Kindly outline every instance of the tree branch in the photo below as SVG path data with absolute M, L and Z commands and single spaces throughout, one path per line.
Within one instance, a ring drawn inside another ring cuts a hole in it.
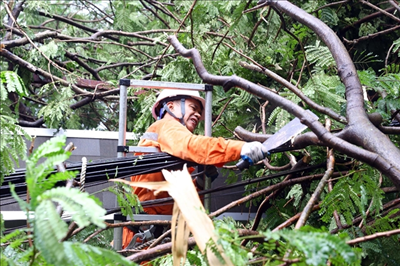
M 76 62 L 90 73 L 94 76 L 93 77 L 100 81 L 103 81 L 97 72 L 97 71 L 92 68 L 87 64 L 81 60 L 79 58 L 76 54 L 73 54 L 67 51 L 66 51 L 65 55 L 72 60 L 74 60 Z
M 316 103 L 306 96 L 304 94 L 302 91 L 285 79 L 281 77 L 275 73 L 264 67 L 260 65 L 250 58 L 246 57 L 248 59 L 255 65 L 250 65 L 243 61 L 239 62 L 242 67 L 265 74 L 273 79 L 290 90 L 308 105 L 314 109 L 322 113 L 327 115 L 338 122 L 344 123 L 348 122 L 346 118 L 338 114 L 331 109 L 326 107 L 321 106 Z
M 142 4 L 144 8 L 148 10 L 156 17 L 169 29 L 171 28 L 168 23 L 155 12 L 149 7 L 145 4 L 144 3 L 142 0 L 139 0 L 141 4 Z
M 357 39 L 352 40 L 348 40 L 345 38 L 342 39 L 347 43 L 345 44 L 356 44 L 362 41 L 364 41 L 372 39 L 380 36 L 381 35 L 387 34 L 396 30 L 400 28 L 400 25 L 398 25 L 388 29 L 371 34 L 369 34 L 366 36 L 361 37 Z
M 383 232 L 381 232 L 366 236 L 353 239 L 346 242 L 349 245 L 354 245 L 371 240 L 382 237 L 388 237 L 393 235 L 400 234 L 400 229 L 396 229 L 394 230 Z
M 334 168 L 334 160 L 333 151 L 331 148 L 328 153 L 328 163 L 327 170 L 316 188 L 307 204 L 304 208 L 300 217 L 296 224 L 295 229 L 298 229 L 304 225 L 313 208 L 313 207 L 318 199 L 327 181 L 331 176 L 333 172 Z
M 361 3 L 366 5 L 382 13 L 388 17 L 389 17 L 394 20 L 398 22 L 398 23 L 400 22 L 400 18 L 399 18 L 384 10 L 374 5 L 367 1 L 363 0 L 359 0 L 360 3 L 361 1 Z
M 375 12 L 375 13 L 368 15 L 355 22 L 351 24 L 346 26 L 340 30 L 342 36 L 344 32 L 345 32 L 351 28 L 356 28 L 354 27 L 363 23 L 371 20 L 377 17 L 384 15 L 383 13 L 379 12 Z M 392 8 L 385 9 L 386 12 L 391 12 L 395 10 L 396 9 L 392 7 Z

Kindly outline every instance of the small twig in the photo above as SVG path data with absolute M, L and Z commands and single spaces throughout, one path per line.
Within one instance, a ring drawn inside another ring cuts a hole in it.
M 341 1 L 329 3 L 320 7 L 319 7 L 310 13 L 316 13 L 320 10 L 324 8 L 329 7 L 335 5 L 341 5 L 348 2 L 350 0 L 343 0 Z
M 313 101 L 309 97 L 305 96 L 303 92 L 298 88 L 285 79 L 268 69 L 262 66 L 256 62 L 252 59 L 246 56 L 232 48 L 236 52 L 243 56 L 247 59 L 253 63 L 253 65 L 245 62 L 239 62 L 239 65 L 247 69 L 253 70 L 264 74 L 273 79 L 290 90 L 291 91 L 308 105 L 314 109 L 329 116 L 337 121 L 341 123 L 346 123 L 346 118 L 335 112 L 331 109 L 326 107 L 321 106 Z
M 242 198 L 238 200 L 232 202 L 228 204 L 216 211 L 212 212 L 209 216 L 210 217 L 214 217 L 219 215 L 234 207 L 258 197 L 282 188 L 301 183 L 306 181 L 310 181 L 314 179 L 316 179 L 320 177 L 320 175 L 309 175 L 311 176 L 306 176 L 288 180 L 279 183 L 268 187 L 253 193 Z
M 290 226 L 291 225 L 296 221 L 298 220 L 302 213 L 301 211 L 300 213 L 298 213 L 292 217 L 288 219 L 284 222 L 273 229 L 272 232 L 274 232 Z M 318 204 L 313 206 L 311 212 L 313 212 L 320 209 L 320 205 Z
M 30 38 L 22 29 L 17 22 L 14 17 L 7 3 L 3 0 L 3 3 L 5 7 L 6 11 L 10 17 L 13 21 L 13 22 L 16 26 L 27 39 L 30 43 L 50 64 L 61 71 L 64 71 L 68 73 L 72 73 L 66 69 L 59 66 L 55 63 L 42 52 L 37 46 Z
M 265 20 L 265 18 L 269 17 L 270 14 L 272 9 L 269 7 L 268 6 L 268 11 L 267 15 L 263 16 L 263 14 L 265 10 L 265 7 L 260 13 L 260 18 L 257 22 L 253 28 L 253 29 L 250 35 L 249 39 L 247 43 L 248 47 L 250 47 L 251 40 L 252 40 L 254 36 L 257 29 L 263 20 L 264 22 Z
M 229 98 L 228 100 L 223 107 L 221 111 L 213 123 L 211 127 L 215 127 L 214 126 L 217 122 L 227 107 L 229 103 L 233 100 L 233 97 Z
M 197 0 L 195 0 L 190 8 L 188 12 L 180 24 L 178 28 L 175 33 L 175 37 L 178 34 L 182 26 L 185 22 L 188 17 L 189 17 L 193 10 L 193 9 L 197 2 Z M 159 59 L 155 65 L 153 73 L 153 76 L 155 76 L 157 67 L 161 59 L 167 51 L 171 45 L 170 42 L 167 47 L 165 49 L 162 55 Z
M 281 171 L 289 169 L 292 165 L 293 164 L 289 163 L 285 165 L 281 166 L 273 166 L 270 164 L 268 159 L 264 159 L 263 161 L 262 159 L 263 164 L 265 165 L 267 169 L 274 171 Z
M 394 230 L 383 232 L 381 232 L 366 236 L 353 239 L 346 242 L 349 245 L 354 245 L 359 243 L 368 241 L 374 239 L 382 237 L 388 237 L 396 234 L 400 234 L 400 229 L 396 229 Z
M 61 239 L 60 242 L 64 242 L 65 241 L 70 237 L 71 237 L 74 231 L 77 226 L 78 225 L 74 222 L 76 221 L 72 221 L 70 225 L 69 226 L 68 230 L 65 236 L 63 236 L 65 237 Z
M 374 5 L 367 1 L 363 0 L 360 0 L 358 1 L 366 5 L 367 5 L 372 8 L 384 14 L 389 17 L 398 22 L 400 22 L 400 18 L 399 18 L 384 10 Z
M 156 239 L 148 248 L 151 248 L 157 245 L 167 236 L 171 234 L 171 229 L 169 229 Z
M 333 150 L 331 149 L 328 154 L 328 165 L 327 170 L 318 185 L 307 204 L 302 213 L 297 223 L 296 224 L 295 229 L 298 229 L 304 225 L 307 219 L 311 212 L 312 208 L 313 205 L 314 207 L 315 202 L 319 197 L 327 181 L 332 174 L 334 169 L 334 161 Z
M 368 208 L 365 214 L 365 218 L 369 215 L 370 211 L 371 206 L 372 208 L 373 203 L 373 199 L 372 199 Z M 361 229 L 363 225 L 365 219 L 363 218 L 360 222 L 358 227 Z M 380 188 L 383 178 L 382 179 L 382 174 L 380 174 L 379 183 L 379 188 Z
M 262 115 L 261 116 L 261 120 L 262 130 L 263 134 L 266 134 L 266 130 L 265 126 L 266 122 L 265 119 L 266 121 L 265 109 L 266 107 L 269 103 L 268 99 L 261 107 L 261 111 Z
M 345 38 L 342 39 L 348 44 L 356 44 L 360 42 L 361 41 L 369 40 L 379 36 L 382 35 L 389 33 L 396 30 L 400 28 L 400 26 L 394 26 L 394 27 L 384 30 L 377 32 L 373 34 L 370 34 L 366 36 L 361 37 L 357 39 L 351 40 L 349 40 Z
M 103 228 L 101 229 L 100 229 L 96 231 L 86 238 L 83 242 L 84 243 L 86 243 L 87 242 L 95 236 L 108 229 L 109 228 Z
M 29 150 L 28 151 L 30 156 L 32 153 L 34 148 L 34 144 L 36 139 L 36 136 L 33 136 L 32 139 L 31 144 Z

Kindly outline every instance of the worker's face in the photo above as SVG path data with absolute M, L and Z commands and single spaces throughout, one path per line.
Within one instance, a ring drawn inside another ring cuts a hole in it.
M 185 101 L 185 115 L 183 119 L 184 122 L 186 126 L 189 131 L 193 132 L 197 126 L 201 118 L 202 111 L 202 107 L 200 103 L 196 100 L 189 98 L 188 97 Z M 178 101 L 174 101 L 170 109 L 177 117 L 181 117 L 182 116 L 181 111 L 181 100 L 176 100 Z

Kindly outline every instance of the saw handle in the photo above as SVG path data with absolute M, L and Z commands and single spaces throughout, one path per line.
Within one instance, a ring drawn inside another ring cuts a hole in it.
M 240 171 L 244 171 L 242 170 L 249 168 L 250 165 L 253 165 L 253 161 L 247 156 L 243 155 L 245 156 L 241 156 L 242 158 L 236 165 L 236 166 Z M 270 154 L 269 150 L 266 154 L 263 151 L 264 156 L 263 158 L 270 155 Z
M 241 160 L 236 164 L 236 168 L 237 166 L 239 170 L 242 171 L 245 169 L 249 168 L 250 164 L 251 163 L 247 160 Z

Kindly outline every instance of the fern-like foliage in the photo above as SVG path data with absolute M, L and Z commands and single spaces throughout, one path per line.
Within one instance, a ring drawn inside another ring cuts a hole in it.
M 337 26 L 339 21 L 339 19 L 337 15 L 337 13 L 334 9 L 327 7 L 329 8 L 323 8 L 320 12 L 320 19 L 326 24 L 330 26 Z
M 400 77 L 399 66 L 393 64 L 388 66 L 382 70 L 383 74 L 380 76 L 376 76 L 374 71 L 370 69 L 362 71 L 357 71 L 360 78 L 361 84 L 369 89 L 372 89 L 378 92 L 385 92 L 386 97 L 380 99 L 375 103 L 375 107 L 379 113 L 383 116 L 384 119 L 391 119 L 391 111 L 400 109 Z
M 117 253 L 113 251 L 93 246 L 80 243 L 64 242 L 63 244 L 63 248 L 67 257 L 68 263 L 67 265 L 88 265 L 86 266 L 95 265 L 110 265 L 133 266 L 137 264 L 128 260 Z
M 321 43 L 318 39 L 315 44 L 316 45 L 313 45 L 305 46 L 306 55 L 309 62 L 315 64 L 316 67 L 320 69 L 327 69 L 327 68 L 336 66 L 336 64 L 332 55 L 328 47 L 321 45 Z
M 28 140 L 31 140 L 31 138 L 20 126 L 16 125 L 17 120 L 10 116 L 4 115 L 2 107 L 0 107 L 0 162 L 0 184 L 2 184 L 5 176 L 15 171 L 14 166 L 14 162 L 18 163 L 19 159 L 26 160 L 26 145 L 23 136 Z
M 209 265 L 207 259 L 200 251 L 196 246 L 195 248 L 187 251 L 185 264 L 182 266 L 190 266 L 194 265 L 199 266 L 207 266 Z M 151 261 L 151 265 L 156 266 L 160 266 L 173 265 L 173 258 L 172 254 L 170 254 L 165 256 L 157 258 Z
M 27 90 L 21 78 L 13 71 L 1 71 L 0 74 L 0 148 L 0 186 L 3 182 L 4 176 L 14 172 L 15 162 L 17 166 L 20 159 L 25 161 L 26 157 L 26 145 L 23 138 L 24 136 L 27 140 L 31 140 L 31 138 L 20 126 L 16 125 L 18 121 L 12 113 L 7 105 L 8 95 L 10 93 L 16 93 L 20 96 L 27 96 Z
M 68 229 L 67 225 L 60 217 L 51 201 L 45 201 L 43 202 L 36 208 L 34 228 L 35 234 L 34 236 L 35 244 L 44 257 L 49 263 L 57 265 L 67 265 L 67 261 L 64 251 L 63 253 L 62 243 L 58 242 L 66 235 Z
M 328 232 L 321 231 L 305 225 L 301 230 L 285 230 L 274 232 L 268 231 L 263 233 L 267 241 L 269 239 L 279 242 L 279 246 L 275 249 L 278 254 L 274 256 L 291 259 L 297 258 L 309 265 L 321 266 L 326 264 L 328 260 L 334 265 L 359 265 L 360 261 L 360 255 L 357 250 L 353 249 L 344 241 L 348 238 L 347 234 L 332 235 Z M 274 243 L 269 242 L 270 246 L 275 248 Z
M 327 75 L 322 72 L 320 72 L 313 75 L 311 79 L 306 83 L 302 89 L 304 94 L 315 102 L 319 103 L 322 105 L 330 108 L 339 113 L 342 105 L 346 102 L 343 95 L 339 94 L 338 92 L 343 85 L 337 76 L 333 76 Z
M 143 209 L 141 205 L 137 195 L 133 193 L 133 189 L 132 186 L 127 185 L 120 182 L 115 182 L 115 185 L 112 187 L 108 187 L 108 191 L 112 193 L 117 197 L 117 200 L 118 206 L 122 207 L 121 208 L 121 213 L 126 216 L 130 217 L 132 221 L 134 220 L 133 216 L 133 212 L 134 210 L 136 214 L 142 211 L 143 211 Z
M 62 123 L 69 118 L 72 114 L 72 110 L 70 107 L 70 101 L 73 97 L 73 93 L 71 89 L 67 87 L 58 89 L 60 91 L 55 91 L 54 94 L 55 100 L 50 102 L 39 111 L 38 116 L 43 116 L 47 126 L 50 128 L 58 128 L 60 123 Z
M 225 254 L 229 257 L 231 261 L 235 263 L 235 265 L 246 265 L 248 261 L 247 250 L 243 249 L 240 245 L 240 241 L 242 240 L 235 229 L 239 227 L 233 219 L 225 218 L 222 220 L 218 220 L 214 221 L 215 231 L 218 237 L 217 244 L 223 248 Z M 219 251 L 215 251 L 215 253 Z
M 54 186 L 56 182 L 73 178 L 78 172 L 71 172 L 67 171 L 63 173 L 59 173 L 48 175 L 54 170 L 54 166 L 63 162 L 69 158 L 70 152 L 65 152 L 62 147 L 65 145 L 66 137 L 64 136 L 58 136 L 47 141 L 36 149 L 26 162 L 26 178 L 27 186 L 29 190 L 31 198 L 31 205 L 33 209 L 36 208 L 38 196 Z M 40 158 L 47 158 L 42 164 L 38 164 Z
M 375 55 L 371 52 L 367 53 L 364 51 L 360 52 L 356 51 L 353 56 L 353 61 L 355 65 L 358 69 L 367 69 L 370 63 L 380 62 L 382 61 L 377 59 L 377 55 Z
M 293 115 L 292 117 L 287 111 L 282 109 L 278 107 L 273 110 L 269 116 L 267 125 L 269 126 L 272 131 L 271 133 L 275 133 L 277 131 L 291 120 L 293 119 Z M 280 93 L 280 96 L 284 97 L 289 100 L 292 101 L 297 104 L 301 101 L 300 98 L 293 93 L 286 90 L 285 91 Z
M 87 226 L 91 223 L 99 227 L 104 228 L 105 226 L 104 221 L 102 217 L 105 215 L 106 211 L 98 205 L 96 201 L 90 197 L 88 193 L 83 193 L 76 189 L 70 189 L 63 187 L 58 187 L 45 192 L 37 198 L 40 205 L 43 201 L 58 202 L 63 208 L 66 212 L 71 214 L 73 216 L 71 218 L 81 227 Z
M 321 205 L 321 210 L 318 212 L 322 215 L 321 219 L 325 222 L 329 222 L 333 217 L 333 213 L 336 209 L 339 214 L 343 215 L 346 223 L 351 225 L 355 213 L 360 212 L 365 216 L 367 208 L 370 204 L 370 211 L 374 211 L 376 216 L 382 207 L 383 192 L 379 188 L 379 174 L 375 172 L 372 168 L 365 166 L 365 170 L 361 172 L 355 172 L 349 177 L 340 179 L 335 185 L 333 189 L 324 199 Z
M 360 243 L 360 246 L 363 250 L 364 254 L 366 254 L 365 258 L 363 259 L 364 265 L 378 266 L 382 265 L 391 266 L 395 266 L 399 265 L 400 258 L 400 254 L 398 251 L 400 248 L 400 244 L 398 239 L 390 238 L 382 238 L 374 239 L 371 241 Z
M 393 42 L 394 46 L 392 50 L 393 53 L 396 53 L 397 51 L 399 57 L 400 55 L 400 38 L 398 39 Z
M 1 85 L 0 88 L 0 101 L 3 101 L 7 99 L 9 91 L 10 92 L 14 92 L 21 96 L 25 96 L 28 95 L 28 91 L 24 84 L 22 79 L 18 75 L 18 74 L 12 71 L 1 71 L 0 74 Z
M 400 218 L 399 213 L 400 215 L 400 209 L 395 209 L 391 211 L 388 214 L 383 217 L 378 217 L 372 225 L 367 225 L 366 230 L 367 234 L 372 234 L 374 233 L 387 231 L 394 230 L 400 228 Z M 396 235 L 392 238 L 396 239 Z

